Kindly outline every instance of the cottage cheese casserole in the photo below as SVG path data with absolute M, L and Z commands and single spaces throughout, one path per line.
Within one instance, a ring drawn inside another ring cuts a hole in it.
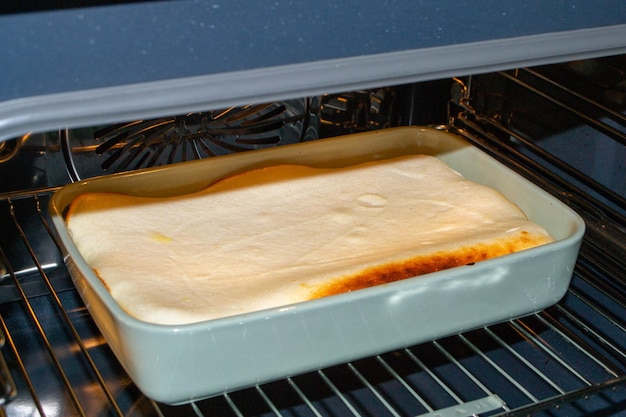
M 159 324 L 185 324 L 267 309 L 395 281 L 516 252 L 553 241 L 544 229 L 527 219 L 523 212 L 494 189 L 467 180 L 434 156 L 410 155 L 340 168 L 316 168 L 300 165 L 278 165 L 248 171 L 219 180 L 202 191 L 181 196 L 152 198 L 110 193 L 85 193 L 72 202 L 66 217 L 67 226 L 79 252 L 124 310 L 138 319 Z

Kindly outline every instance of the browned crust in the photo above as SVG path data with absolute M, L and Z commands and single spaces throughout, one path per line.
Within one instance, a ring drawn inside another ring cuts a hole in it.
M 310 299 L 319 298 L 397 281 L 464 265 L 469 265 L 481 261 L 501 256 L 547 243 L 551 240 L 543 236 L 530 236 L 528 232 L 522 231 L 517 235 L 508 239 L 503 239 L 491 244 L 477 244 L 470 247 L 464 247 L 454 251 L 439 252 L 426 256 L 418 256 L 399 263 L 393 263 L 372 267 L 364 270 L 356 275 L 341 277 L 319 287 L 312 291 Z

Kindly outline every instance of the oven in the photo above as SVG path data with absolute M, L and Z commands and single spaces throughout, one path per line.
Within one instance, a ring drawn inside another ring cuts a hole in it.
M 311 6 L 273 2 L 229 3 L 195 1 L 113 3 L 106 1 L 55 6 L 14 6 L 0 15 L 0 32 L 7 76 L 1 83 L 0 132 L 0 414 L 11 416 L 343 416 L 620 416 L 626 408 L 626 57 L 626 7 L 610 2 L 529 3 L 480 1 L 476 6 L 395 2 L 324 2 Z M 428 126 L 458 135 L 570 206 L 585 220 L 586 231 L 568 292 L 556 305 L 536 313 L 387 352 L 178 405 L 163 404 L 146 397 L 127 375 L 87 310 L 66 269 L 59 240 L 47 209 L 52 193 L 69 182 L 159 166 L 400 126 Z

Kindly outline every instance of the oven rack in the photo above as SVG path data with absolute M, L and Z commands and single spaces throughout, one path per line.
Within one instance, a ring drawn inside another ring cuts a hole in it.
M 2 350 L 17 389 L 4 408 L 8 415 L 82 416 L 396 416 L 526 415 L 536 410 L 549 410 L 569 416 L 584 415 L 591 411 L 616 412 L 626 405 L 626 286 L 596 259 L 593 242 L 586 236 L 571 288 L 566 296 L 558 305 L 537 314 L 404 349 L 182 406 L 157 404 L 141 395 L 128 378 L 101 336 L 74 288 L 65 269 L 46 209 L 53 188 L 34 192 L 6 194 L 0 197 L 0 221 L 4 232 L 0 248 L 0 258 L 6 270 L 2 284 L 1 325 L 6 341 Z

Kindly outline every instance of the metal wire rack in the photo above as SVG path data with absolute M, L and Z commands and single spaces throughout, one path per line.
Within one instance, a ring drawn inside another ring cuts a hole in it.
M 4 291 L 15 291 L 0 307 L 2 330 L 7 337 L 3 351 L 17 391 L 5 407 L 9 415 L 162 416 L 198 415 L 267 416 L 393 416 L 524 415 L 534 409 L 558 408 L 568 416 L 567 407 L 583 412 L 623 407 L 626 403 L 626 288 L 597 270 L 593 257 L 584 248 L 570 292 L 560 304 L 541 313 L 378 356 L 194 403 L 176 407 L 154 403 L 141 395 L 127 378 L 99 333 L 65 273 L 59 254 L 38 253 L 42 248 L 57 247 L 49 226 L 45 209 L 51 189 L 29 195 L 14 195 L 3 198 L 1 208 L 4 219 L 9 219 L 19 240 L 13 244 L 27 253 L 31 267 L 16 271 L 3 241 L 1 258 L 6 270 Z M 584 399 L 582 405 L 570 401 Z
M 582 416 L 592 414 L 617 417 L 626 407 L 626 256 L 626 214 L 623 196 L 597 180 L 576 164 L 556 157 L 554 152 L 535 139 L 551 135 L 541 130 L 540 120 L 520 120 L 518 109 L 506 112 L 490 98 L 481 98 L 480 77 L 469 80 L 458 80 L 461 94 L 452 103 L 451 121 L 460 134 L 576 208 L 585 219 L 588 227 L 569 292 L 557 305 L 539 313 L 411 347 L 180 406 L 161 405 L 143 396 L 130 380 L 103 339 L 68 276 L 55 235 L 48 224 L 47 203 L 54 188 L 0 195 L 0 326 L 5 338 L 1 350 L 7 366 L 0 371 L 1 412 L 13 416 L 311 416 L 508 416 L 545 415 Z M 575 126 L 593 129 L 615 143 L 623 144 L 623 114 L 613 111 L 608 121 L 595 99 L 580 95 L 585 110 L 577 110 L 569 99 L 561 100 L 559 95 L 573 91 L 562 85 L 554 87 L 561 92 L 545 97 L 547 72 L 541 69 L 506 72 L 490 75 L 509 88 L 521 88 L 531 97 L 536 94 L 568 114 L 594 114 L 593 121 L 576 119 Z M 540 78 L 541 88 L 532 85 Z

